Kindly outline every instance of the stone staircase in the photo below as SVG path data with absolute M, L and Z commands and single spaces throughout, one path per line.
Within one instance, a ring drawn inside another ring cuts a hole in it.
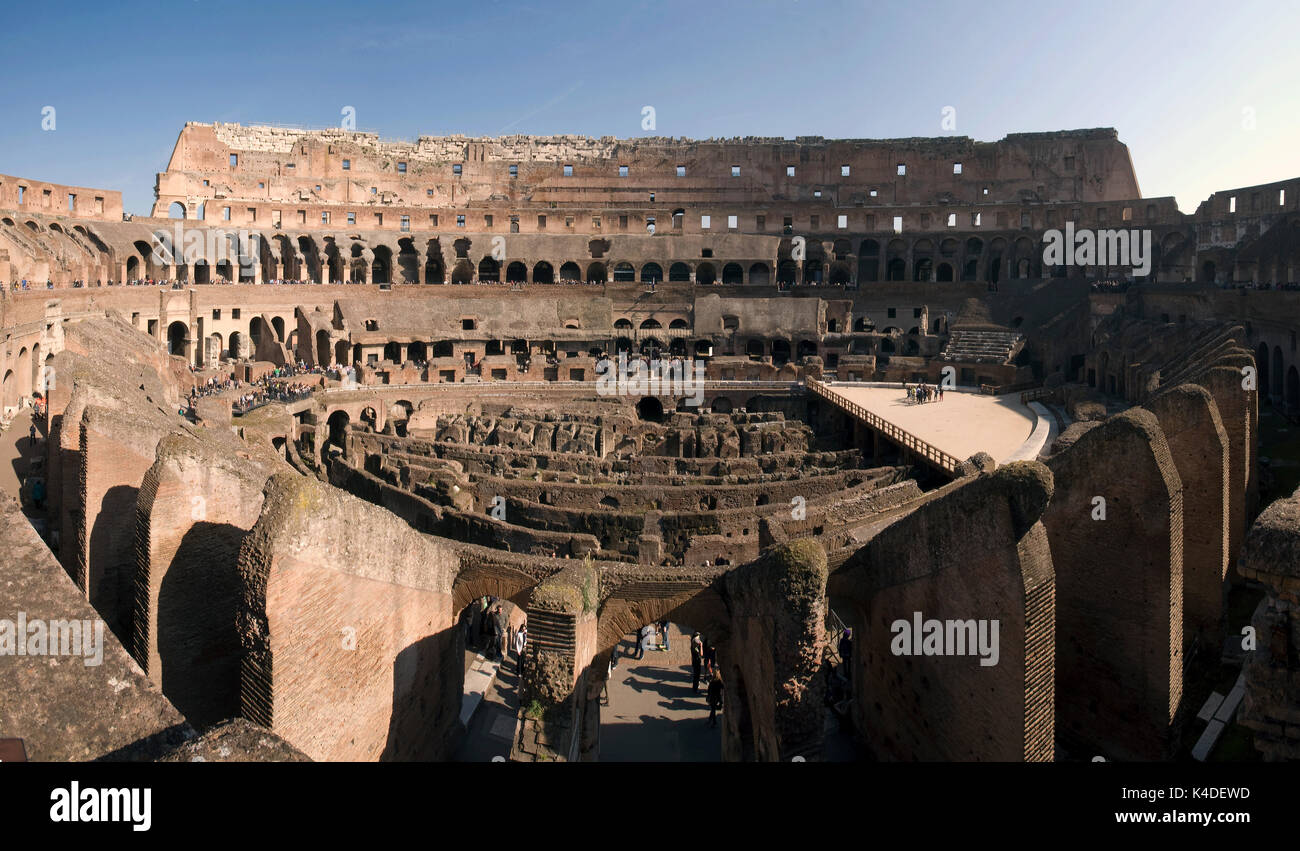
M 979 330 L 953 329 L 950 334 L 947 342 L 940 356 L 940 360 L 969 363 L 1005 363 L 1015 356 L 1023 346 L 1025 340 L 1021 334 L 1011 331 Z

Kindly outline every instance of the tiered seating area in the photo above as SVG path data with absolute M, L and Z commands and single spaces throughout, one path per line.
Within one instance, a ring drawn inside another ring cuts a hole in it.
M 941 360 L 968 363 L 1008 363 L 1025 343 L 1022 334 L 1010 331 L 953 329 L 940 356 Z

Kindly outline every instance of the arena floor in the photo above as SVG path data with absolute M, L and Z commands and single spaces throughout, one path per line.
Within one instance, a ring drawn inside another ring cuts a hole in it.
M 986 452 L 1000 463 L 1012 456 L 1031 435 L 1036 421 L 1034 413 L 1020 402 L 1019 393 L 996 397 L 970 392 L 947 392 L 943 400 L 920 404 L 909 402 L 900 384 L 886 387 L 847 383 L 837 383 L 829 386 L 834 392 L 876 414 L 959 459 L 965 459 L 980 451 Z

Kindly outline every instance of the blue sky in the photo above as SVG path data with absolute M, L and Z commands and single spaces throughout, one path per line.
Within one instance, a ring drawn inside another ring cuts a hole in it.
M 1186 213 L 1213 191 L 1300 176 L 1300 50 L 1295 42 L 1300 3 L 1241 0 L 1231 3 L 1098 0 L 1090 3 L 956 2 L 867 3 L 832 0 L 517 2 L 478 0 L 469 3 L 198 0 L 5 4 L 6 68 L 0 90 L 0 173 L 122 191 L 128 212 L 147 212 L 154 183 L 185 120 L 337 126 L 344 106 L 355 106 L 358 127 L 398 139 L 427 134 L 577 133 L 591 135 L 903 137 L 947 135 L 940 123 L 944 106 L 956 108 L 956 134 L 991 141 L 1013 132 L 1114 126 L 1129 147 L 1144 196 L 1174 195 Z M 648 104 L 657 110 L 654 134 L 641 130 L 641 109 Z M 56 130 L 41 130 L 44 106 L 55 106 Z

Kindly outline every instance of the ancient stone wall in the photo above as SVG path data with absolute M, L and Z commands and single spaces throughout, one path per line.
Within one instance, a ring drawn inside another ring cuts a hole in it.
M 1183 484 L 1155 415 L 1138 407 L 1112 418 L 1081 436 L 1069 449 L 1047 461 L 1056 482 L 1055 493 L 1043 517 L 1052 552 L 1056 578 L 1056 663 L 1058 739 L 1072 756 L 1153 760 L 1168 759 L 1177 740 L 1176 722 L 1182 696 L 1183 652 Z
M 284 473 L 268 481 L 262 515 L 245 540 L 238 559 L 242 593 L 237 625 L 245 655 L 241 680 L 242 715 L 278 733 L 315 760 L 446 759 L 458 721 L 461 671 L 451 593 L 459 562 L 452 547 L 419 534 L 390 513 L 308 479 Z
M 1053 493 L 1053 476 L 1041 464 L 1019 461 L 991 473 L 960 480 L 880 532 L 830 577 L 827 590 L 833 600 L 845 600 L 856 615 L 850 674 L 853 694 L 852 714 L 859 735 L 876 758 L 892 760 L 1051 761 L 1054 757 L 1055 637 L 1059 634 L 1053 561 L 1043 517 Z

